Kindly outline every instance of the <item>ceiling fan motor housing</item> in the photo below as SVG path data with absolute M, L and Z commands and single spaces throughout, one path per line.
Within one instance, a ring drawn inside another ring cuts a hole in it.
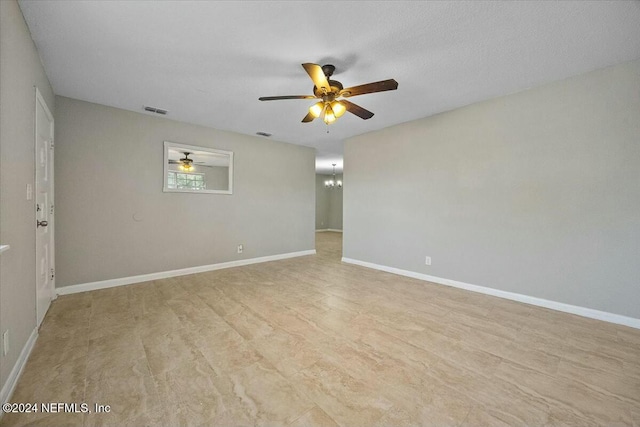
M 325 75 L 330 86 L 330 93 L 324 93 L 320 90 L 314 85 L 313 90 L 314 95 L 322 99 L 326 102 L 331 102 L 337 97 L 339 93 L 343 88 L 343 86 L 341 82 L 335 80 L 331 80 L 330 78 L 335 70 L 335 66 L 329 64 L 321 66 L 322 70 Z M 326 95 L 329 98 L 325 99 Z
M 335 70 L 335 66 L 330 64 L 326 64 L 328 65 L 324 65 L 321 67 L 323 72 L 327 78 L 328 79 L 331 77 Z
M 188 152 L 184 152 L 185 157 L 180 159 L 181 163 L 185 165 L 189 165 L 194 161 L 191 159 L 187 157 L 192 153 Z

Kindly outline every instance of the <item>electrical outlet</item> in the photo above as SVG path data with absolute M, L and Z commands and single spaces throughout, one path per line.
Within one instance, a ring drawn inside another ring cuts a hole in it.
M 237 246 L 237 252 L 238 254 L 242 254 L 243 252 L 243 245 L 241 244 Z
M 6 330 L 2 335 L 2 343 L 3 351 L 2 349 L 3 355 L 4 356 L 6 356 L 8 354 L 9 350 L 9 330 Z
M 425 265 L 426 265 L 430 266 L 431 264 L 431 257 L 427 256 L 426 255 L 425 261 Z

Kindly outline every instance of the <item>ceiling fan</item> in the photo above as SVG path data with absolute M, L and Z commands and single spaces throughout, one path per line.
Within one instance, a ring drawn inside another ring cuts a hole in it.
M 259 101 L 267 101 L 291 99 L 318 99 L 322 100 L 309 107 L 309 113 L 301 120 L 304 124 L 322 116 L 325 123 L 330 124 L 340 117 L 347 111 L 365 120 L 370 118 L 375 114 L 345 99 L 351 97 L 366 94 L 393 90 L 397 90 L 398 84 L 394 79 L 390 79 L 356 86 L 346 88 L 338 81 L 329 79 L 335 70 L 335 66 L 329 64 L 321 66 L 313 63 L 305 63 L 301 65 L 311 78 L 314 84 L 313 91 L 314 95 L 298 95 L 280 96 L 260 97 Z
M 203 164 L 206 162 L 194 162 L 193 159 L 187 157 L 193 153 L 189 152 L 183 152 L 184 156 L 184 158 L 180 158 L 179 160 L 169 160 L 169 164 L 176 164 L 180 165 L 179 168 L 184 171 L 189 171 L 193 169 L 194 168 L 193 164 Z

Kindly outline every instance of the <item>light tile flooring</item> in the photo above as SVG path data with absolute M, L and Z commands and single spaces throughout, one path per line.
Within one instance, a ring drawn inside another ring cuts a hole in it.
M 112 413 L 5 415 L 2 425 L 113 425 L 121 426 L 166 425 L 280 425 L 285 426 L 514 425 L 640 425 L 640 331 L 495 298 L 340 263 L 341 235 L 321 232 L 317 236 L 318 255 L 218 271 L 62 297 L 54 302 L 43 324 L 38 341 L 11 401 L 18 402 L 80 402 L 109 404 Z

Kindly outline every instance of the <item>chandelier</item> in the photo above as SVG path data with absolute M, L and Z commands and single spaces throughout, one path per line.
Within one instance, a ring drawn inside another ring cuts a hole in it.
M 332 164 L 333 168 L 333 175 L 332 179 L 325 181 L 325 187 L 328 188 L 342 188 L 342 181 L 336 179 L 336 176 L 335 169 L 336 163 Z

